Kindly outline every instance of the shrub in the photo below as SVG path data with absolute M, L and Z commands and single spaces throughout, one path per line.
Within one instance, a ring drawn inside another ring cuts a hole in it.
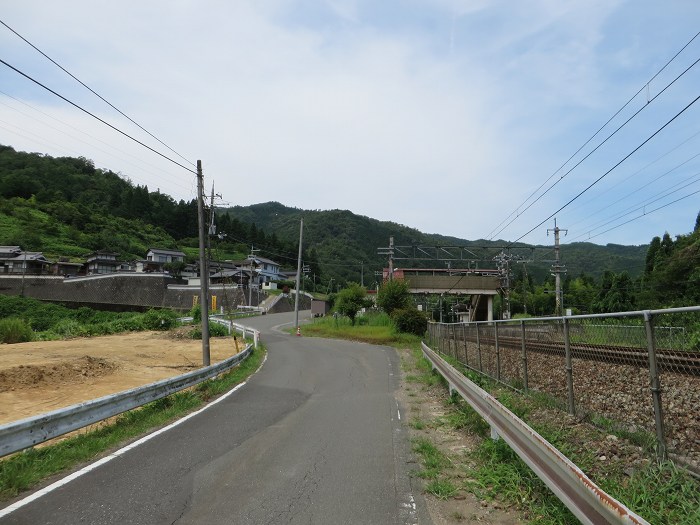
M 421 312 L 416 309 L 398 309 L 393 312 L 392 319 L 398 331 L 422 336 L 427 329 L 427 317 Z
M 209 327 L 210 337 L 223 337 L 229 335 L 228 328 L 218 323 L 209 322 Z M 195 329 L 190 332 L 190 336 L 194 339 L 202 339 L 202 334 L 201 325 L 198 325 Z
M 190 310 L 188 315 L 192 317 L 194 322 L 198 322 L 201 318 L 201 306 L 202 305 L 198 304 L 194 306 L 193 306 L 191 310 Z
M 17 318 L 8 318 L 0 320 L 0 342 L 8 344 L 31 341 L 34 337 L 34 333 L 29 325 L 25 320 Z
M 178 325 L 178 316 L 174 311 L 166 309 L 159 309 L 161 310 L 152 309 L 145 313 L 142 318 L 144 328 L 148 330 L 168 330 Z
M 89 334 L 86 329 L 82 324 L 75 320 L 71 319 L 63 319 L 54 325 L 49 331 L 63 338 L 83 337 Z

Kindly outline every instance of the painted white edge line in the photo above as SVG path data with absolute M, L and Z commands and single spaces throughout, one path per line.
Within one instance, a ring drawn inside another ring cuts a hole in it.
M 143 437 L 132 443 L 102 458 L 63 478 L 0 510 L 0 519 L 38 499 L 50 493 L 133 449 L 163 433 L 179 425 L 205 411 L 228 397 L 248 383 L 246 381 L 237 385 L 232 389 L 200 409 L 187 415 L 171 424 Z M 267 354 L 266 354 L 259 368 L 255 371 L 253 375 L 259 371 L 267 360 Z

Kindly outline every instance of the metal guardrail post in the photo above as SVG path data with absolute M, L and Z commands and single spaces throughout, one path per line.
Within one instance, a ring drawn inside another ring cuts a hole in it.
M 501 364 L 500 355 L 499 336 L 498 323 L 494 323 L 494 337 L 495 341 L 496 363 L 496 378 L 499 382 L 501 379 Z
M 479 328 L 480 326 L 477 322 L 476 327 L 476 333 L 477 349 L 478 363 L 478 367 L 480 372 L 483 372 L 482 361 L 482 357 L 480 339 L 480 332 Z
M 563 320 L 565 355 L 565 363 L 567 387 L 567 402 L 568 410 L 571 415 L 575 415 L 574 393 L 572 360 L 570 343 L 569 322 L 568 318 Z
M 657 442 L 657 456 L 659 460 L 667 460 L 667 449 L 665 437 L 664 421 L 661 394 L 661 389 L 656 352 L 654 331 L 653 316 L 649 311 L 644 311 L 644 320 L 645 326 L 649 360 L 650 388 L 652 394 Z
M 528 390 L 528 365 L 526 343 L 526 338 L 525 323 L 521 319 L 520 323 L 521 327 L 521 341 L 522 355 L 523 377 L 523 387 L 525 392 L 529 391 Z
M 468 347 L 466 329 L 466 325 L 462 323 L 462 335 L 464 343 L 464 364 L 469 367 L 468 352 Z

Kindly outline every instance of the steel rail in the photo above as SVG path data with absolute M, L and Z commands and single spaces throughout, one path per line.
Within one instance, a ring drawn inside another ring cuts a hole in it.
M 647 349 L 645 348 L 598 344 L 592 343 L 571 343 L 572 357 L 580 359 L 630 365 L 642 368 L 648 367 L 649 358 Z M 657 348 L 658 365 L 662 370 L 685 375 L 700 376 L 700 352 L 692 351 Z M 524 343 L 528 351 L 542 354 L 563 356 L 565 352 L 564 341 L 543 341 L 528 339 L 523 340 L 515 337 L 498 336 L 499 348 L 508 348 L 520 351 Z M 481 345 L 495 346 L 495 337 L 481 336 L 479 340 Z M 458 341 L 467 341 L 471 343 L 476 343 L 476 336 L 459 337 Z
M 492 437 L 501 437 L 543 481 L 583 524 L 648 524 L 648 522 L 601 489 L 592 481 L 570 460 L 488 393 L 469 380 L 462 374 L 439 356 L 422 342 L 423 354 L 447 381 L 451 392 L 457 391 L 490 426 Z
M 253 345 L 249 343 L 243 351 L 232 357 L 218 363 L 181 375 L 67 407 L 0 426 L 0 457 L 28 448 L 143 405 L 170 395 L 183 389 L 191 387 L 227 371 L 237 365 L 252 353 Z

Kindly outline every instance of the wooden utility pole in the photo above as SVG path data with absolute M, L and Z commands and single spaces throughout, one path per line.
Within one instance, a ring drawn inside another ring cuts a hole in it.
M 199 240 L 200 262 L 200 297 L 202 337 L 202 356 L 203 366 L 210 366 L 209 327 L 209 299 L 208 286 L 209 276 L 208 263 L 206 253 L 206 243 L 205 236 L 207 231 L 204 207 L 204 188 L 202 167 L 201 160 L 197 160 L 197 189 Z

